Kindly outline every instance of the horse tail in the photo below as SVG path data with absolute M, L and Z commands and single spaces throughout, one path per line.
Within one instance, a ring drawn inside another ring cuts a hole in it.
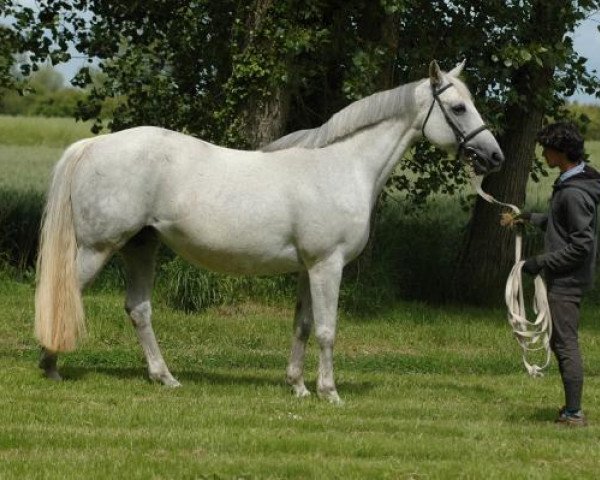
M 71 198 L 71 187 L 75 169 L 85 152 L 85 148 L 92 139 L 86 139 L 75 143 L 66 150 L 54 169 L 53 175 L 43 216 L 37 262 L 35 306 L 35 336 L 43 347 L 52 352 L 60 352 L 73 350 L 77 342 L 86 332 L 84 314 L 77 268 L 77 243 L 73 218 Z

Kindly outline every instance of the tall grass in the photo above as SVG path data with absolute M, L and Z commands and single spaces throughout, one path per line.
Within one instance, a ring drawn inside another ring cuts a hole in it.
M 65 147 L 79 139 L 89 137 L 93 135 L 90 130 L 91 124 L 84 122 L 76 122 L 72 119 L 66 118 L 26 117 L 0 115 L 0 144 L 5 145 L 35 146 L 58 147 Z
M 12 267 L 18 276 L 26 275 L 35 263 L 37 252 L 38 234 L 43 204 L 43 197 L 40 193 L 31 191 L 19 191 L 0 189 L 0 260 Z
M 5 145 L 0 144 L 0 188 L 5 189 L 22 192 L 33 191 L 40 193 L 44 193 L 49 183 L 51 173 L 53 166 L 60 157 L 64 149 L 57 147 L 33 146 Z

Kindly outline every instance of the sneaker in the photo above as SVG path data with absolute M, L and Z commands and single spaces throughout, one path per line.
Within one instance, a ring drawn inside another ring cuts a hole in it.
M 556 423 L 561 425 L 568 426 L 574 426 L 578 427 L 587 425 L 587 420 L 582 410 L 572 411 L 567 409 L 565 405 L 559 411 Z

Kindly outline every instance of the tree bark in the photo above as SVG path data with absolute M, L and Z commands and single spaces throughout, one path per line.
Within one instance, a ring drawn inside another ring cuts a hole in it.
M 499 141 L 506 158 L 502 171 L 485 179 L 483 189 L 501 201 L 514 204 L 520 207 L 524 205 L 528 178 L 535 156 L 535 137 L 544 117 L 544 107 L 537 101 L 540 92 L 546 91 L 552 87 L 554 70 L 550 67 L 540 67 L 531 61 L 516 71 L 512 81 L 520 101 L 508 105 L 506 109 L 506 129 Z M 514 262 L 514 232 L 500 226 L 499 217 L 502 210 L 478 197 L 465 237 L 451 293 L 454 299 L 473 304 L 500 304 L 503 298 L 504 286 L 508 273 Z M 561 41 L 565 33 L 564 24 L 561 29 L 559 1 L 538 1 L 534 3 L 531 20 L 532 42 L 537 38 L 542 44 Z
M 454 282 L 454 298 L 474 304 L 489 304 L 500 303 L 503 295 L 503 286 L 514 261 L 514 232 L 500 226 L 499 221 L 502 210 L 478 197 L 468 229 Z M 500 142 L 506 157 L 506 162 L 502 171 L 484 180 L 483 189 L 499 200 L 522 207 L 525 200 L 527 182 L 534 155 L 535 135 L 541 124 L 543 113 L 535 109 L 528 110 L 517 104 L 508 109 L 509 118 L 516 119 L 506 131 Z
M 291 96 L 289 88 L 281 84 L 271 86 L 267 95 L 249 95 L 246 101 L 241 107 L 238 114 L 241 135 L 249 148 L 256 149 L 269 143 L 283 134 L 289 114 Z M 272 55 L 278 55 L 277 47 L 273 44 L 265 45 L 265 39 L 258 34 L 270 13 L 275 0 L 255 0 L 252 5 L 247 11 L 245 40 L 242 46 L 242 51 L 257 51 L 268 52 Z
M 240 113 L 240 117 L 242 120 L 242 131 L 245 139 L 251 149 L 258 149 L 283 135 L 289 113 L 290 95 L 289 90 L 279 86 L 274 88 L 267 98 L 255 99 L 251 99 Z

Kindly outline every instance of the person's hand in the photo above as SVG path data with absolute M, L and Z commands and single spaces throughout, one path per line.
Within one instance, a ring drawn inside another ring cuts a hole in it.
M 527 259 L 526 259 L 522 267 L 522 271 L 526 273 L 531 276 L 536 276 L 541 272 L 542 268 L 542 266 L 540 265 L 535 257 L 531 257 Z
M 512 212 L 501 213 L 500 225 L 504 227 L 513 228 L 518 225 L 523 225 L 529 222 L 532 214 L 526 213 L 516 214 Z

